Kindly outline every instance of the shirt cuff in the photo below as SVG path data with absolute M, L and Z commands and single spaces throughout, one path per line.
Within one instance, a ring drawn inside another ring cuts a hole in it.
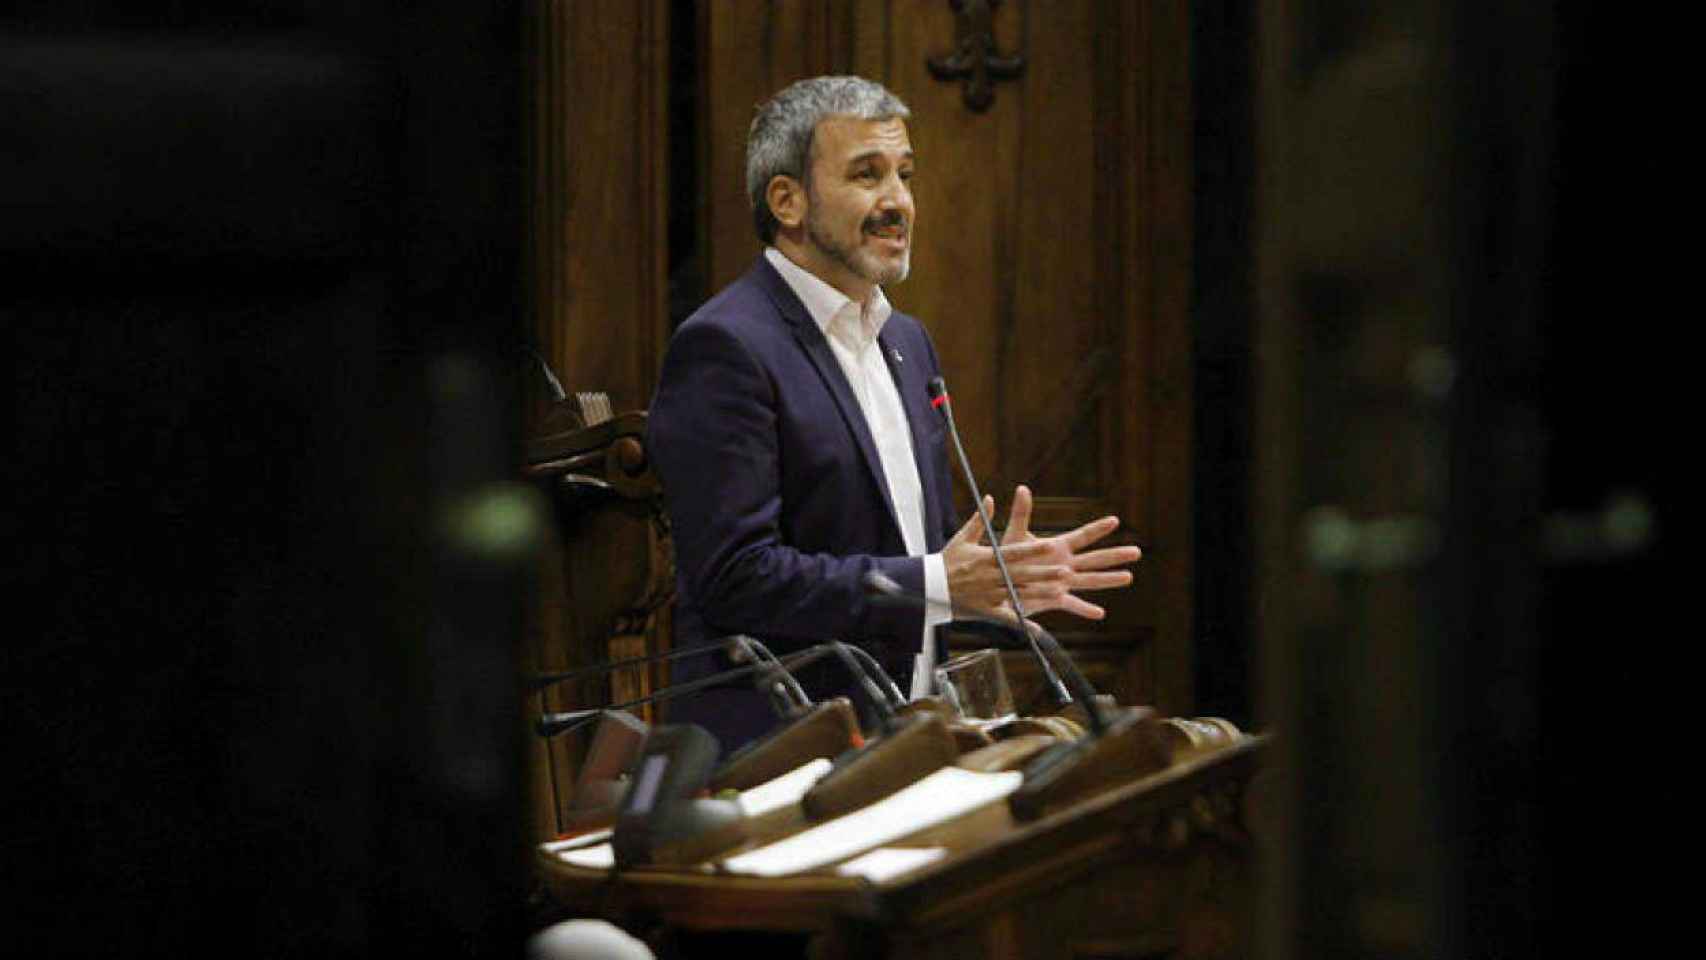
M 940 552 L 924 556 L 924 587 L 927 603 L 924 611 L 920 652 L 916 657 L 909 696 L 913 699 L 928 695 L 934 691 L 937 646 L 934 640 L 936 627 L 953 619 L 944 558 Z

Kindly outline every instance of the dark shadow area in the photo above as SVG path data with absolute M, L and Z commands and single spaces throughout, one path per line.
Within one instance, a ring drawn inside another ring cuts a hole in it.
M 1674 319 L 1688 309 L 1693 247 L 1675 201 L 1684 178 L 1672 146 L 1682 112 L 1680 37 L 1609 3 L 1563 5 L 1558 22 L 1559 63 L 1557 155 L 1542 327 L 1536 332 L 1542 373 L 1534 385 L 1543 425 L 1543 568 L 1539 573 L 1537 673 L 1539 726 L 1530 763 L 1537 772 L 1536 822 L 1526 831 L 1544 852 L 1534 886 L 1544 921 L 1538 954 L 1626 952 L 1634 942 L 1666 943 L 1662 930 L 1681 933 L 1688 908 L 1681 886 L 1641 881 L 1666 876 L 1666 815 L 1635 814 L 1626 831 L 1597 826 L 1635 812 L 1686 810 L 1685 777 L 1678 775 L 1677 735 L 1695 725 L 1693 676 L 1673 638 L 1685 621 L 1678 586 L 1682 459 L 1688 442 L 1675 434 L 1690 351 L 1677 349 Z M 1629 922 L 1650 917 L 1654 925 L 1637 935 Z
M 1253 289 L 1253 44 L 1254 15 L 1249 5 L 1206 4 L 1193 9 L 1192 85 L 1195 105 L 1194 150 L 1193 348 L 1195 503 L 1194 641 L 1196 714 L 1224 717 L 1249 730 L 1253 721 L 1252 574 L 1251 466 Z
M 707 296 L 703 245 L 705 192 L 706 185 L 699 182 L 703 146 L 700 129 L 704 108 L 699 43 L 699 4 L 693 0 L 672 0 L 669 13 L 668 154 L 669 158 L 668 237 L 668 312 L 671 331 L 703 303 Z
M 1690 678 L 1669 638 L 1682 619 L 1675 583 L 1682 445 L 1671 435 L 1685 354 L 1671 347 L 1667 321 L 1683 303 L 1689 267 L 1673 198 L 1680 180 L 1665 144 L 1678 111 L 1677 42 L 1641 19 L 1603 3 L 1563 4 L 1549 20 L 1478 10 L 1463 17 L 1465 75 L 1481 79 L 1456 91 L 1465 124 L 1459 174 L 1480 191 L 1460 234 L 1459 398 L 1452 423 L 1455 496 L 1441 607 L 1442 687 L 1450 777 L 1443 786 L 1461 915 L 1460 943 L 1500 956 L 1609 955 L 1672 941 L 1687 917 L 1683 888 L 1658 880 L 1670 855 L 1666 813 L 1686 807 L 1675 737 L 1692 726 Z M 1549 102 L 1526 96 L 1536 78 L 1550 83 Z
M 7 120 L 0 157 L 0 259 L 15 268 L 0 301 L 12 401 L 9 593 L 26 598 L 7 643 L 14 770 L 24 814 L 9 824 L 6 863 L 27 893 L 13 899 L 11 946 L 29 955 L 518 956 L 524 930 L 526 828 L 514 662 L 531 574 L 525 502 L 508 504 L 519 524 L 493 523 L 517 458 L 519 417 L 509 358 L 519 330 L 519 22 L 514 5 L 302 3 L 30 4 L 0 22 L 0 82 Z

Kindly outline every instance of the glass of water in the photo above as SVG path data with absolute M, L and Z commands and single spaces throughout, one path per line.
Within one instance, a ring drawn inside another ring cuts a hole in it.
M 1015 712 L 1012 695 L 998 650 L 986 648 L 953 657 L 936 668 L 935 675 L 938 689 L 946 703 L 964 719 L 989 721 L 1012 716 Z

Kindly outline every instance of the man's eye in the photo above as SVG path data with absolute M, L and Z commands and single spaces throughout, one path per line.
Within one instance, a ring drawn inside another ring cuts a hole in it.
M 903 181 L 911 181 L 914 177 L 914 171 L 910 169 L 900 171 L 899 178 Z

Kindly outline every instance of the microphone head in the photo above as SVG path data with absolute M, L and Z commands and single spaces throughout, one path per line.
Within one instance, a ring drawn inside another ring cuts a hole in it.
M 931 379 L 928 384 L 928 392 L 931 399 L 936 400 L 946 395 L 947 391 L 944 378 L 940 376 L 936 376 Z

